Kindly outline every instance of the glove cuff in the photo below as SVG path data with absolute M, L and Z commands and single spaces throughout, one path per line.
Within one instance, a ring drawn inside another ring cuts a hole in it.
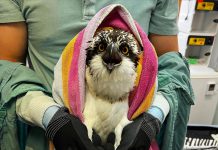
M 150 143 L 151 143 L 151 142 L 155 136 L 159 133 L 161 127 L 161 123 L 158 119 L 154 117 L 150 114 L 148 113 L 144 113 L 143 115 L 143 119 L 140 130 L 144 132 L 147 136 L 148 137 L 147 139 L 148 141 L 146 142 Z
M 70 122 L 70 119 L 68 117 L 68 112 L 69 112 L 67 108 L 65 107 L 61 107 L 54 115 L 49 123 L 47 129 L 46 127 L 46 131 L 45 134 L 47 138 L 53 140 L 55 135 L 58 131 L 58 130 L 69 122 Z

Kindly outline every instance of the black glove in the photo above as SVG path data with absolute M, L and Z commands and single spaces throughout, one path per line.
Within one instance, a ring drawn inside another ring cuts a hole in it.
M 107 140 L 105 144 L 102 144 L 102 142 L 100 136 L 93 130 L 92 140 L 94 145 L 99 149 L 97 150 L 114 150 L 115 139 L 115 135 L 114 133 L 110 133 L 107 138 Z
M 160 130 L 161 123 L 158 119 L 147 113 L 144 113 L 144 114 L 140 116 L 131 123 L 128 125 L 123 129 L 121 142 L 117 149 L 118 150 L 149 150 L 151 143 L 151 142 L 155 137 Z
M 52 118 L 47 127 L 45 135 L 50 139 L 52 140 L 56 150 L 98 150 L 93 144 L 89 138 L 88 139 L 87 129 L 85 125 L 76 117 L 70 114 L 66 108 L 62 107 L 55 114 Z

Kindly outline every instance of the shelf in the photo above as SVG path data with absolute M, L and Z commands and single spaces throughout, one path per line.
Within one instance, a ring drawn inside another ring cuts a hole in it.
M 213 69 L 208 67 L 207 65 L 202 65 L 196 64 L 194 65 L 190 65 L 190 68 L 191 78 L 218 78 L 218 72 L 217 72 Z
M 216 34 L 216 32 L 200 31 L 196 31 L 194 30 L 188 33 L 189 35 L 202 36 L 215 36 Z

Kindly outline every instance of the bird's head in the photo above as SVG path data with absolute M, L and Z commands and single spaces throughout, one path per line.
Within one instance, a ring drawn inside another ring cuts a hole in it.
M 87 49 L 87 53 L 86 66 L 87 64 L 86 73 L 86 78 L 87 82 L 94 90 L 98 94 L 106 96 L 110 98 L 120 98 L 128 93 L 133 89 L 136 76 L 136 68 L 138 64 L 139 56 L 141 52 L 141 47 L 137 41 L 133 34 L 120 29 L 108 28 L 104 28 L 97 31 L 96 32 L 93 38 L 89 43 L 89 47 Z

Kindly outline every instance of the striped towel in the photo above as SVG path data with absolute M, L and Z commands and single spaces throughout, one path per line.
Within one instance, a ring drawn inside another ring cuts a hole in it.
M 68 44 L 64 50 L 55 68 L 54 72 L 53 97 L 58 103 L 62 104 L 68 108 L 70 112 L 79 118 L 83 121 L 83 113 L 85 97 L 85 82 L 86 52 L 86 48 L 89 46 L 88 43 L 93 37 L 97 29 L 103 27 L 108 27 L 119 28 L 127 31 L 132 33 L 143 47 L 143 52 L 140 58 L 139 63 L 137 69 L 137 79 L 135 83 L 135 88 L 131 93 L 129 97 L 129 104 L 128 119 L 131 120 L 135 118 L 148 109 L 152 102 L 155 92 L 156 87 L 157 67 L 157 57 L 154 49 L 152 45 L 148 39 L 146 34 L 138 24 L 139 23 L 135 22 L 127 10 L 121 5 L 114 4 L 106 7 L 102 9 L 92 18 L 88 24 L 85 29 L 78 33 Z

